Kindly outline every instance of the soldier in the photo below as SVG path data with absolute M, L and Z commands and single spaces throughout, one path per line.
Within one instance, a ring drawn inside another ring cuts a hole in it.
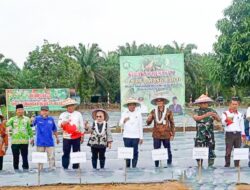
M 193 118 L 196 122 L 196 129 L 197 131 L 195 141 L 195 147 L 208 147 L 209 151 L 208 166 L 213 166 L 214 162 L 214 160 L 216 156 L 214 152 L 215 148 L 214 131 L 214 123 L 213 125 L 214 120 L 219 121 L 220 121 L 220 118 L 216 111 L 211 108 L 209 108 L 209 103 L 213 103 L 213 100 L 207 96 L 203 94 L 193 103 L 198 105 L 199 107 L 200 108 L 194 110 L 194 113 Z M 202 164 L 203 160 L 197 160 L 198 164 L 202 166 Z

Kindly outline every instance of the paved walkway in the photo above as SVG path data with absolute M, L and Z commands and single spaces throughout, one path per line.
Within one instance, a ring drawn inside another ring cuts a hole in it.
M 157 182 L 167 180 L 182 180 L 195 189 L 232 189 L 237 180 L 237 171 L 234 167 L 228 168 L 224 168 L 224 156 L 225 152 L 224 133 L 216 133 L 216 157 L 214 168 L 207 168 L 207 163 L 205 162 L 202 172 L 202 179 L 198 181 L 197 176 L 196 160 L 192 160 L 193 139 L 195 135 L 195 132 L 180 133 L 182 132 L 176 134 L 176 139 L 172 142 L 173 166 L 168 168 L 155 168 L 151 157 L 152 143 L 152 138 L 150 133 L 145 134 L 144 144 L 140 148 L 138 167 L 137 169 L 128 169 L 127 182 L 140 183 Z M 124 173 L 124 160 L 117 159 L 117 148 L 123 146 L 123 143 L 121 134 L 113 134 L 114 140 L 113 146 L 111 150 L 107 150 L 106 157 L 107 158 L 106 169 L 96 171 L 91 168 L 91 155 L 90 148 L 86 144 L 88 137 L 86 134 L 85 141 L 81 146 L 81 150 L 87 152 L 87 163 L 81 164 L 82 171 L 81 176 L 81 183 L 119 183 L 124 182 L 125 178 Z M 30 170 L 25 172 L 21 171 L 15 173 L 12 168 L 12 158 L 11 151 L 9 148 L 7 154 L 4 158 L 4 170 L 0 174 L 0 186 L 24 186 L 37 185 L 37 172 L 35 164 L 30 163 Z M 74 183 L 79 183 L 78 171 L 72 170 L 63 170 L 61 167 L 62 146 L 61 142 L 56 148 L 56 171 L 51 172 L 46 169 L 41 173 L 41 184 Z M 248 161 L 241 161 L 241 182 L 250 183 L 250 168 L 248 168 Z M 35 147 L 30 147 L 29 160 L 31 160 L 30 156 L 32 151 L 35 151 Z M 164 162 L 162 166 L 166 166 L 166 162 Z M 45 169 L 47 166 L 45 163 Z

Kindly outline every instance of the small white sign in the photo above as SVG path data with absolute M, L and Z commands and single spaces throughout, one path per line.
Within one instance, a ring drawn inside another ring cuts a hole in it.
M 84 163 L 87 161 L 86 156 L 86 152 L 71 152 L 70 155 L 70 160 L 71 164 L 75 164 Z
M 48 162 L 48 157 L 46 152 L 32 152 L 32 163 L 44 164 Z
M 233 159 L 236 160 L 248 160 L 249 158 L 249 149 L 247 148 L 234 148 Z
M 122 147 L 118 147 L 118 159 L 133 159 L 133 148 Z
M 208 159 L 209 153 L 209 149 L 206 147 L 194 147 L 193 150 L 193 159 Z
M 155 149 L 153 150 L 152 151 L 152 157 L 153 161 L 160 160 L 167 160 L 168 158 L 168 153 L 167 149 Z

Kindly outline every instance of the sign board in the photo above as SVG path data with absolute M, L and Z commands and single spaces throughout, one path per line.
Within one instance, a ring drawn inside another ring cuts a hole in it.
M 9 111 L 15 111 L 15 106 L 18 104 L 23 104 L 26 111 L 40 111 L 40 107 L 43 106 L 49 106 L 50 111 L 65 110 L 62 106 L 64 100 L 69 97 L 69 89 L 65 88 L 56 88 L 54 89 L 6 89 L 6 102 L 8 110 Z
M 193 159 L 208 159 L 209 153 L 209 149 L 206 147 L 194 147 L 193 150 Z
M 86 152 L 71 152 L 70 155 L 70 161 L 72 164 L 85 163 L 87 161 L 86 156 Z
M 125 103 L 128 98 L 132 97 L 137 99 L 140 103 L 140 107 L 137 108 L 143 113 L 147 113 L 151 111 L 153 107 L 150 101 L 157 95 L 162 95 L 170 100 L 169 109 L 176 115 L 183 115 L 183 107 L 185 104 L 185 83 L 184 60 L 184 54 L 166 54 L 164 55 L 154 55 L 132 56 L 120 56 L 120 78 L 121 100 L 121 105 Z M 179 103 L 176 108 L 172 102 Z M 121 106 L 122 111 L 125 107 Z
M 155 149 L 153 150 L 152 151 L 152 157 L 153 161 L 160 160 L 167 160 L 168 158 L 168 153 L 167 149 Z
M 44 164 L 48 162 L 48 157 L 46 152 L 32 152 L 32 163 Z
M 133 159 L 133 148 L 122 147 L 118 147 L 118 159 Z
M 249 158 L 249 148 L 234 148 L 233 155 L 233 159 L 236 160 L 248 160 Z

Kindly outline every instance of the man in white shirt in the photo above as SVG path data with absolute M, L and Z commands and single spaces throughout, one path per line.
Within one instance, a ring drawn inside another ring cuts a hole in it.
M 62 128 L 63 132 L 63 148 L 62 165 L 64 169 L 68 169 L 70 156 L 71 148 L 72 146 L 73 152 L 79 152 L 80 150 L 80 144 L 83 142 L 84 130 L 83 118 L 81 113 L 77 111 L 75 111 L 77 103 L 76 101 L 70 98 L 67 98 L 63 104 L 63 105 L 67 110 L 60 115 L 59 117 L 58 126 Z M 79 168 L 79 164 L 73 164 L 73 169 L 75 169 Z
M 125 107 L 129 108 L 127 109 L 122 113 L 120 121 L 120 125 L 124 128 L 123 136 L 124 144 L 125 147 L 132 147 L 134 151 L 133 153 L 132 166 L 134 169 L 137 165 L 138 157 L 138 145 L 143 143 L 143 134 L 142 119 L 141 112 L 136 110 L 135 108 L 140 105 L 138 101 L 135 99 L 131 98 L 130 97 L 124 105 L 124 107 Z M 131 162 L 128 158 L 126 161 L 126 167 L 130 167 L 130 162 Z
M 238 110 L 239 102 L 237 99 L 232 98 L 228 111 L 223 112 L 222 117 L 222 124 L 225 128 L 225 134 L 226 148 L 225 163 L 225 167 L 230 167 L 230 161 L 232 148 L 240 148 L 241 146 L 242 141 L 245 141 L 245 137 L 244 122 L 243 116 L 240 112 L 236 111 Z M 234 163 L 235 167 L 239 167 L 239 160 L 235 160 Z

